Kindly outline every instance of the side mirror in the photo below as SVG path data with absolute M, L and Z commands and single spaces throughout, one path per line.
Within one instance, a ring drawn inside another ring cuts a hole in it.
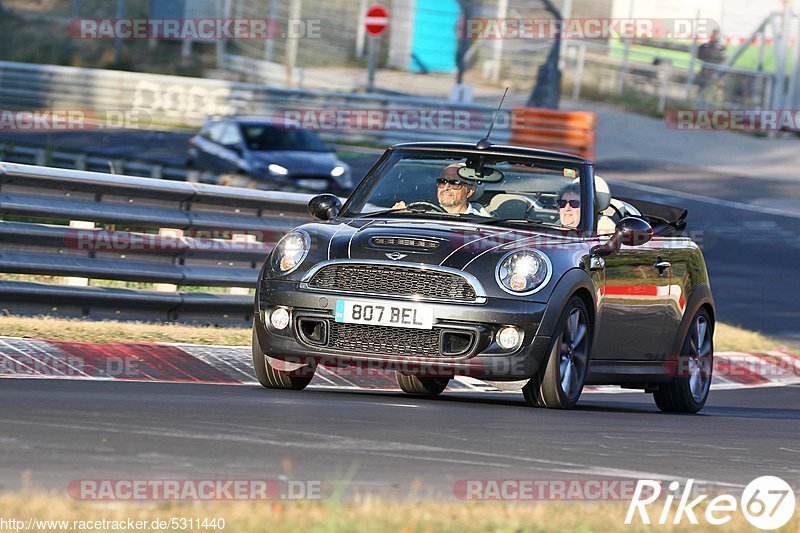
M 322 194 L 310 199 L 308 206 L 308 212 L 316 219 L 324 221 L 329 220 L 337 216 L 342 206 L 340 199 L 336 196 L 331 194 Z
M 650 241 L 653 235 L 653 230 L 650 224 L 646 221 L 640 218 L 634 217 L 624 217 L 616 226 L 614 235 L 605 243 L 592 248 L 591 252 L 593 255 L 602 256 L 618 253 L 621 245 L 632 246 L 640 246 Z
M 629 246 L 637 246 L 642 245 L 650 241 L 653 235 L 653 230 L 650 224 L 646 221 L 640 218 L 634 217 L 624 217 L 616 226 L 615 236 L 619 236 L 620 243 Z

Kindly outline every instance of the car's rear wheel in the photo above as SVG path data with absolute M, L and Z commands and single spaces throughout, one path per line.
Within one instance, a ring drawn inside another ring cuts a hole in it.
M 262 386 L 273 389 L 301 390 L 307 387 L 313 378 L 316 369 L 314 365 L 303 365 L 288 371 L 276 368 L 270 363 L 269 358 L 263 351 L 260 346 L 254 327 L 252 337 L 252 352 L 254 371 L 257 379 Z
M 586 307 L 581 297 L 573 296 L 564 309 L 552 337 L 548 358 L 537 373 L 523 388 L 523 394 L 528 404 L 534 406 L 561 409 L 569 409 L 575 406 L 582 392 L 588 370 L 592 332 L 592 328 Z
M 709 393 L 713 369 L 713 338 L 714 324 L 706 310 L 702 308 L 694 317 L 683 343 L 681 353 L 678 357 L 676 375 L 669 384 L 661 385 L 654 395 L 655 402 L 659 409 L 666 412 L 687 413 L 697 413 L 702 409 L 706 402 Z
M 405 375 L 396 371 L 396 381 L 403 392 L 416 395 L 435 396 L 443 392 L 449 383 L 449 378 L 420 377 L 409 375 Z

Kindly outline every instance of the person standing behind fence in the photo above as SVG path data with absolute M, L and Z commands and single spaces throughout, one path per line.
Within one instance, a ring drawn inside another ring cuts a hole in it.
M 697 53 L 697 57 L 701 62 L 701 70 L 696 79 L 698 87 L 698 100 L 705 105 L 705 92 L 707 88 L 713 84 L 716 68 L 709 66 L 711 64 L 721 64 L 725 62 L 726 56 L 726 47 L 720 42 L 719 35 L 719 30 L 714 29 L 709 40 L 709 41 L 699 46 Z

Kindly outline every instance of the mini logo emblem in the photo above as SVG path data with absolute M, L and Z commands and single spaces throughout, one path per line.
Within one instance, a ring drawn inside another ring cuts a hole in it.
M 407 254 L 402 254 L 398 252 L 393 252 L 389 253 L 386 253 L 387 258 L 391 259 L 396 261 L 404 258 L 407 257 Z

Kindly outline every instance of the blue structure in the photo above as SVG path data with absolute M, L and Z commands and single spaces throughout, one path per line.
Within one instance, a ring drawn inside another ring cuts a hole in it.
M 460 8 L 457 0 L 416 0 L 414 14 L 412 50 L 408 69 L 414 72 L 456 72 L 457 35 L 456 28 L 460 15 Z

